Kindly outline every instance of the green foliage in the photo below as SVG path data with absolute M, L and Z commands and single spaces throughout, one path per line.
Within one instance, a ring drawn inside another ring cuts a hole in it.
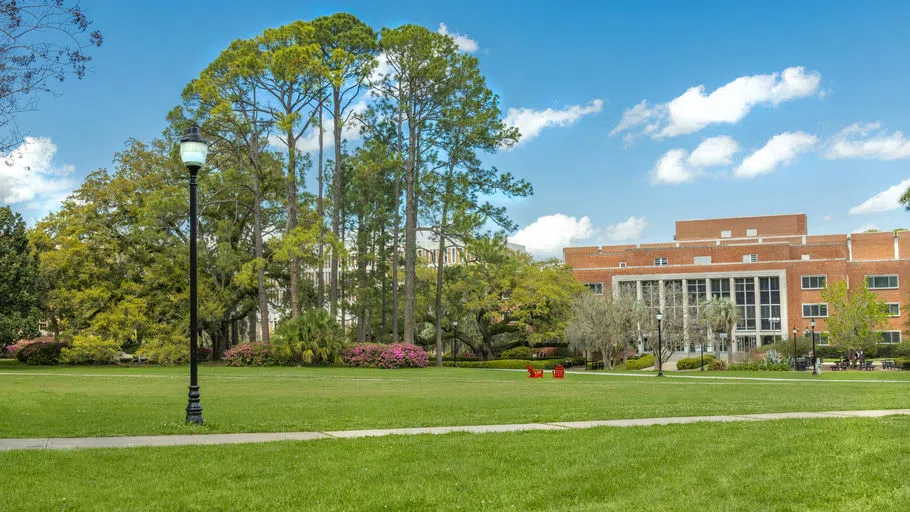
M 676 365 L 678 370 L 699 369 L 702 365 L 702 357 L 692 357 L 690 358 L 684 358 L 677 361 Z M 710 367 L 716 359 L 714 355 L 705 354 L 703 359 L 705 367 Z
M 845 349 L 862 350 L 867 351 L 872 350 L 881 339 L 879 332 L 886 323 L 889 315 L 886 303 L 878 298 L 875 292 L 869 290 L 864 280 L 859 288 L 851 290 L 845 280 L 829 284 L 828 288 L 822 291 L 822 298 L 828 303 L 829 315 L 827 322 L 830 343 Z
M 40 341 L 25 345 L 17 351 L 16 358 L 20 361 L 30 365 L 55 365 L 59 363 L 61 351 L 66 345 L 65 343 L 49 341 Z
M 877 357 L 882 357 L 886 358 L 891 357 L 910 357 L 910 341 L 905 341 L 898 344 L 880 344 L 876 347 Z
M 344 332 L 341 327 L 328 312 L 322 309 L 303 312 L 298 318 L 284 320 L 276 327 L 272 340 L 277 356 L 296 364 L 341 364 L 341 354 L 345 344 Z
M 788 363 L 784 362 L 776 363 L 770 362 L 766 359 L 760 359 L 755 361 L 729 364 L 726 365 L 726 370 L 735 371 L 791 371 L 792 369 Z
M 502 359 L 531 359 L 533 354 L 531 348 L 526 346 L 518 346 L 513 348 L 505 350 L 501 352 L 499 357 Z
M 649 367 L 654 366 L 655 362 L 655 358 L 653 354 L 646 354 L 636 359 L 631 359 L 627 360 L 625 367 L 628 370 L 638 370 Z
M 62 349 L 60 356 L 60 362 L 66 364 L 111 364 L 114 360 L 115 356 L 120 352 L 121 346 L 118 342 L 95 335 L 89 334 L 81 334 L 73 337 L 68 346 Z
M 721 371 L 726 370 L 728 365 L 725 361 L 721 360 L 715 360 L 712 364 L 709 369 L 713 371 Z
M 141 347 L 135 353 L 153 363 L 166 366 L 185 363 L 189 361 L 190 352 L 189 349 L 189 341 L 186 336 L 176 333 L 158 335 L 145 341 Z
M 536 369 L 553 369 L 558 365 L 563 364 L 563 360 L 559 359 L 545 360 L 500 359 L 489 361 L 476 361 L 458 362 L 458 367 L 463 368 L 482 368 L 505 369 L 524 369 L 529 365 Z M 452 361 L 445 361 L 444 366 L 453 366 Z
M 31 339 L 38 336 L 38 322 L 41 313 L 38 308 L 38 259 L 34 248 L 29 244 L 23 219 L 18 213 L 14 213 L 9 207 L 3 206 L 0 210 L 0 351 L 9 345 L 21 339 Z
M 701 314 L 703 318 L 703 322 L 716 333 L 726 333 L 728 340 L 733 340 L 733 329 L 739 321 L 742 314 L 739 308 L 733 300 L 729 298 L 714 297 L 705 302 L 701 309 Z M 728 358 L 728 363 L 733 363 L 733 349 L 727 350 Z

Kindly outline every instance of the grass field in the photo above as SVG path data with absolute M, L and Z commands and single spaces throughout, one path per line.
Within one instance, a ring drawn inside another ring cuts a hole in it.
M 728 376 L 762 377 L 776 380 L 733 380 L 697 378 L 571 374 L 564 381 L 528 379 L 520 372 L 468 369 L 379 370 L 336 368 L 230 368 L 210 365 L 199 369 L 206 426 L 192 429 L 183 424 L 188 368 L 55 367 L 38 368 L 3 362 L 0 366 L 0 437 L 58 437 L 159 434 L 195 432 L 253 432 L 325 430 L 512 423 L 771 412 L 910 408 L 910 372 L 828 373 L 815 378 L 807 374 L 762 372 L 705 372 L 705 377 Z M 895 382 L 864 382 L 883 378 Z M 702 377 L 693 372 L 685 376 Z
M 910 416 L 875 419 L 834 419 L 702 424 L 502 434 L 460 434 L 220 446 L 0 453 L 0 474 L 4 474 L 3 510 L 128 510 L 133 511 L 312 510 L 424 511 L 435 510 L 651 510 L 798 511 L 813 510 L 860 511 L 904 511 L 910 501 L 910 442 Z

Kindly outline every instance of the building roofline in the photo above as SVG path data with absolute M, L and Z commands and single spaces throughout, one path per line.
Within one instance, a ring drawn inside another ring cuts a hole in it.
M 676 220 L 675 222 L 697 222 L 701 221 L 724 220 L 737 220 L 754 218 L 767 217 L 792 216 L 800 216 L 807 217 L 807 214 L 803 213 L 787 213 L 785 214 L 754 215 L 750 216 L 728 217 L 709 218 L 689 219 Z

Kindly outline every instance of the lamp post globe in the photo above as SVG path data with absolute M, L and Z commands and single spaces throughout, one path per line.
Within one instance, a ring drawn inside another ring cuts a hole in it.
M 202 409 L 198 381 L 198 343 L 197 336 L 198 332 L 197 309 L 197 223 L 197 178 L 199 169 L 204 165 L 208 151 L 207 142 L 201 137 L 198 126 L 193 125 L 180 141 L 180 153 L 182 161 L 190 173 L 189 185 L 190 189 L 190 360 L 190 382 L 186 412 L 186 423 L 199 424 L 203 423 Z
M 658 349 L 657 353 L 658 371 L 658 377 L 663 377 L 662 368 L 662 343 L 661 330 L 662 312 L 658 311 L 656 317 L 658 324 Z

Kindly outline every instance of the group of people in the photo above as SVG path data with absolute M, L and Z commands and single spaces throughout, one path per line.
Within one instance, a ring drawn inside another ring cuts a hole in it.
M 865 362 L 865 356 L 862 350 L 857 350 L 849 349 L 846 354 L 845 360 L 850 363 L 851 366 L 855 368 L 857 366 L 857 362 L 861 367 Z

